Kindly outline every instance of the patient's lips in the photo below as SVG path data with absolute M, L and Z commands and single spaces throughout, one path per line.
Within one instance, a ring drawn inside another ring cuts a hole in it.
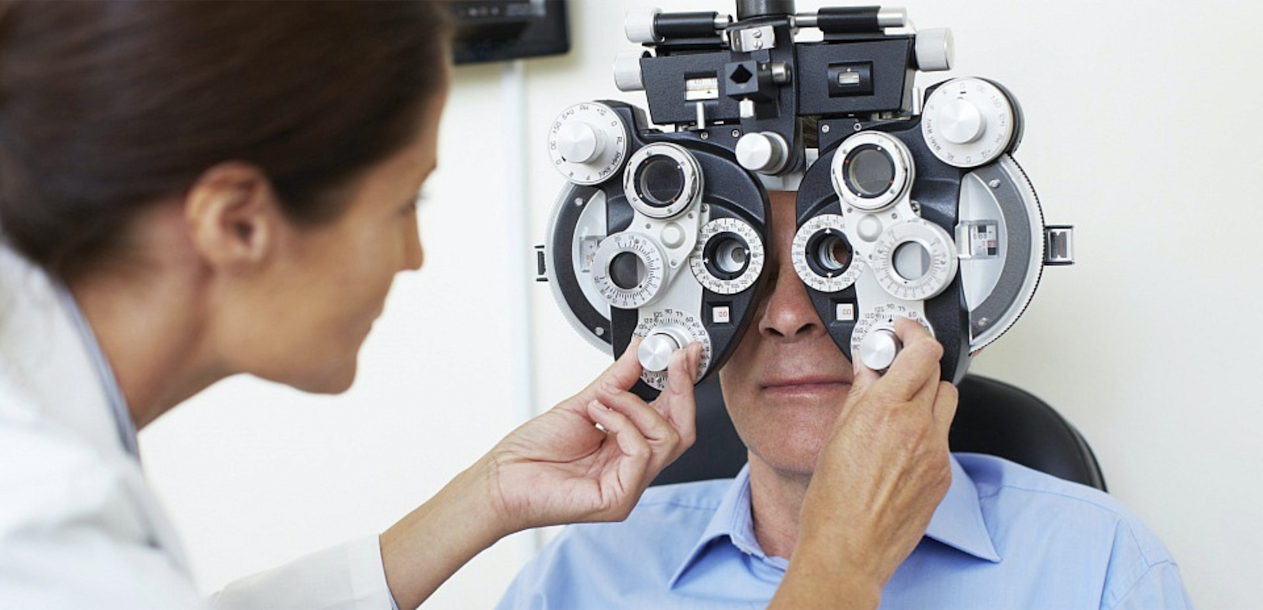
M 763 391 L 779 394 L 814 394 L 840 392 L 850 388 L 850 377 L 836 374 L 812 373 L 773 374 L 761 382 L 760 386 Z

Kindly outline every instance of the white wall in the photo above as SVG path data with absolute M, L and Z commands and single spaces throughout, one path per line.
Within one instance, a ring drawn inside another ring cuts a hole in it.
M 1254 113 L 1263 107 L 1263 87 L 1252 71 L 1263 51 L 1256 30 L 1263 17 L 1260 5 L 1219 0 L 1168 8 L 1145 2 L 911 0 L 901 3 L 920 27 L 952 27 L 957 43 L 957 71 L 922 76 L 923 85 L 951 75 L 983 75 L 1007 85 L 1023 104 L 1028 128 L 1017 158 L 1029 172 L 1050 222 L 1076 224 L 1078 265 L 1048 270 L 1035 302 L 1015 328 L 976 360 L 972 370 L 1015 383 L 1049 400 L 1080 428 L 1098 453 L 1113 494 L 1133 508 L 1169 544 L 1199 608 L 1256 607 L 1251 587 L 1263 573 L 1253 551 L 1263 545 L 1263 498 L 1256 472 L 1263 463 L 1263 402 L 1256 387 L 1263 363 L 1263 329 L 1251 318 L 1263 295 L 1257 238 L 1263 217 L 1253 181 L 1263 172 L 1262 133 Z M 509 283 L 524 280 L 527 252 L 509 252 L 505 197 L 505 115 L 526 105 L 531 240 L 542 241 L 552 204 L 563 183 L 545 161 L 543 133 L 557 111 L 577 101 L 606 98 L 644 101 L 613 89 L 609 66 L 614 53 L 631 47 L 622 36 L 622 13 L 644 1 L 571 0 L 574 50 L 569 56 L 527 61 L 525 99 L 503 97 L 501 66 L 461 67 L 444 122 L 440 163 L 422 212 L 427 268 L 400 281 L 362 356 L 362 375 L 350 393 L 334 398 L 308 396 L 246 380 L 226 381 L 141 434 L 147 469 L 181 526 L 200 579 L 206 587 L 343 539 L 380 530 L 434 492 L 511 428 L 513 398 L 508 315 L 525 306 L 534 320 L 535 406 L 549 406 L 587 382 L 607 363 L 565 323 L 544 286 L 533 287 L 531 302 L 509 302 Z M 490 550 L 439 591 L 430 608 L 489 607 L 513 573 L 523 541 L 513 539 Z M 734 11 L 731 1 L 661 0 L 664 9 Z M 800 12 L 834 3 L 798 0 Z

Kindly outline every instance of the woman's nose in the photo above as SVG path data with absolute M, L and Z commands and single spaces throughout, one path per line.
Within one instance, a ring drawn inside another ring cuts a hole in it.
M 419 270 L 422 266 L 424 262 L 424 249 L 421 242 L 420 235 L 419 223 L 413 222 L 407 232 L 405 240 L 404 270 Z

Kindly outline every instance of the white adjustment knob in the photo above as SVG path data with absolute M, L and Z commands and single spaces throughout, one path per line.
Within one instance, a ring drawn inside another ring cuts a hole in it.
M 643 76 L 640 61 L 647 54 L 641 49 L 633 49 L 619 52 L 615 57 L 613 69 L 616 87 L 622 92 L 631 92 L 644 90 Z
M 661 42 L 662 38 L 656 33 L 655 22 L 657 17 L 661 12 L 659 8 L 639 7 L 628 11 L 625 17 L 625 33 L 628 40 L 635 44 L 649 44 Z
M 655 372 L 661 372 L 667 369 L 671 356 L 675 351 L 689 344 L 688 334 L 682 329 L 666 326 L 652 330 L 641 342 L 638 349 L 638 359 L 645 370 Z
M 944 139 L 955 144 L 966 144 L 977 140 L 982 134 L 985 127 L 984 118 L 980 110 L 972 103 L 964 99 L 955 99 L 944 105 L 939 116 L 938 130 Z
M 602 147 L 597 132 L 587 123 L 574 121 L 564 124 L 557 134 L 557 146 L 563 160 L 570 163 L 586 163 L 598 157 Z
M 859 346 L 862 363 L 870 369 L 881 372 L 887 371 L 902 348 L 902 343 L 893 331 L 885 328 L 871 331 L 864 337 Z
M 744 134 L 738 141 L 735 150 L 739 164 L 749 170 L 766 174 L 773 174 L 782 170 L 788 162 L 788 144 L 779 134 L 772 132 L 756 132 Z
M 938 84 L 925 101 L 921 121 L 922 134 L 932 153 L 940 160 L 955 167 L 964 168 L 980 167 L 993 162 L 1012 148 L 1019 133 L 1020 112 L 1015 103 L 1003 89 L 994 83 L 978 78 L 957 78 Z
M 570 182 L 582 185 L 594 185 L 618 175 L 626 158 L 628 145 L 628 134 L 622 120 L 614 109 L 598 102 L 582 102 L 563 110 L 548 130 L 547 141 L 549 158 L 555 168 Z
M 919 70 L 928 72 L 950 70 L 954 62 L 954 39 L 950 29 L 944 28 L 936 28 L 917 31 L 915 39 L 915 54 Z

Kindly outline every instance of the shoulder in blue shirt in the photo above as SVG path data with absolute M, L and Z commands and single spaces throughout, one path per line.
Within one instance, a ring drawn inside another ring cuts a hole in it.
M 1117 501 L 1102 492 L 1046 475 L 992 456 L 959 453 L 953 457 L 953 482 L 920 544 L 883 591 L 883 608 L 1182 608 L 1190 606 L 1174 562 L 1159 540 Z M 785 558 L 765 556 L 754 537 L 750 509 L 748 472 L 743 470 L 735 479 L 684 484 L 649 489 L 626 522 L 577 525 L 566 528 L 519 574 L 500 603 L 500 608 L 757 608 L 767 605 L 788 564 Z

